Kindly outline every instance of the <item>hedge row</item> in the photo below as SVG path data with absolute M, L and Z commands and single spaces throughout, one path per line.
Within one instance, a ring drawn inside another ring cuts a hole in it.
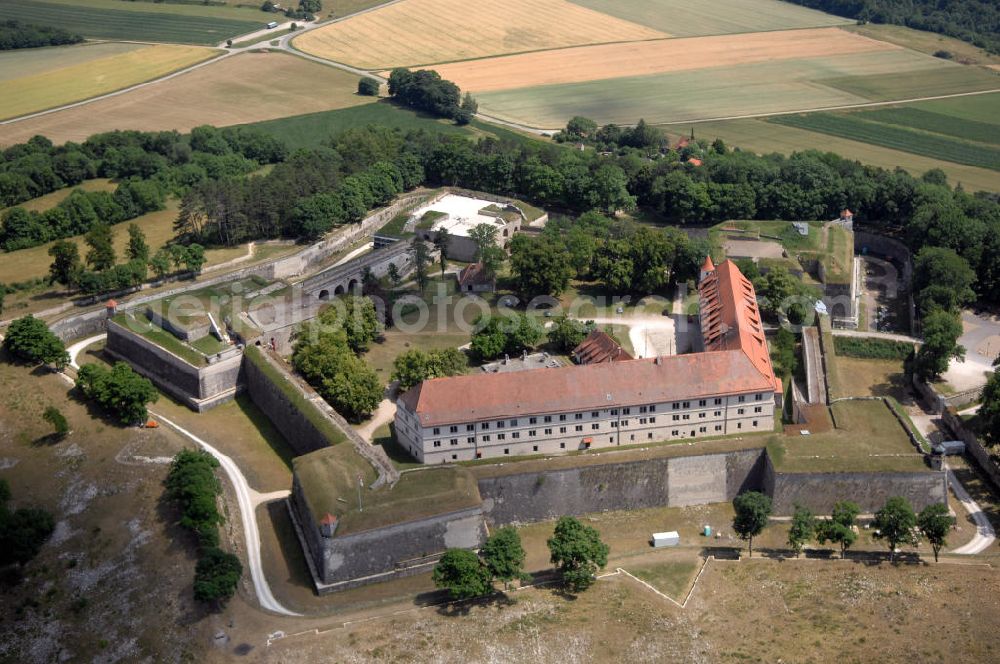
M 913 343 L 888 339 L 851 337 L 834 337 L 834 346 L 836 355 L 866 359 L 905 360 L 913 351 Z

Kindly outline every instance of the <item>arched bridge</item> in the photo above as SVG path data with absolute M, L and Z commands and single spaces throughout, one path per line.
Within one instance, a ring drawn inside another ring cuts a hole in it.
M 409 242 L 399 241 L 389 246 L 376 250 L 340 265 L 328 268 L 306 279 L 302 284 L 304 295 L 321 300 L 327 300 L 339 295 L 360 289 L 364 272 L 368 269 L 377 277 L 381 278 L 388 273 L 390 264 L 394 264 L 400 275 L 406 275 L 412 268 Z

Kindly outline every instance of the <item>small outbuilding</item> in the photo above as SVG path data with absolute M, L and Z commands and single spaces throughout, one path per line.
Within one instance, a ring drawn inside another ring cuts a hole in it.
M 667 532 L 655 533 L 652 536 L 652 543 L 654 548 L 671 547 L 679 545 L 680 541 L 679 533 L 675 531 L 671 531 Z
M 601 330 L 593 330 L 579 345 L 575 347 L 571 354 L 575 362 L 582 365 L 606 362 L 616 362 L 635 359 L 622 348 L 620 344 L 609 335 Z

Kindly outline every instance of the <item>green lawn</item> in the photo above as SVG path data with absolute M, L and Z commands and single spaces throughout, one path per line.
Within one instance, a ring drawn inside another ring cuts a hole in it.
M 575 4 L 658 30 L 677 37 L 699 36 L 829 26 L 851 24 L 852 20 L 776 0 L 701 0 L 697 2 L 686 0 L 570 0 Z
M 307 114 L 260 122 L 253 125 L 285 141 L 291 149 L 315 146 L 325 139 L 346 129 L 374 124 L 405 131 L 422 129 L 430 131 L 473 138 L 487 135 L 506 136 L 511 135 L 521 137 L 519 134 L 480 123 L 476 121 L 465 127 L 459 127 L 451 121 L 434 118 L 408 109 L 401 108 L 385 100 L 344 109 Z
M 684 597 L 691 582 L 699 567 L 699 560 L 684 560 L 648 565 L 640 567 L 629 567 L 628 572 L 645 581 L 660 591 L 679 602 L 683 602 Z
M 848 472 L 915 471 L 927 470 L 922 457 L 912 445 L 904 429 L 881 400 L 868 401 L 841 401 L 830 407 L 837 428 L 827 432 L 805 436 L 794 434 L 773 437 L 767 444 L 777 471 L 784 472 Z
M 942 113 L 925 110 L 912 107 L 896 107 L 855 113 L 853 117 L 864 120 L 915 129 L 974 142 L 1000 145 L 1000 114 L 995 118 L 997 122 L 982 122 L 974 120 L 961 119 Z M 1000 103 L 994 103 L 995 110 L 1000 112 Z M 986 95 L 987 99 L 994 97 L 993 95 Z
M 1000 171 L 1000 148 L 970 142 L 946 136 L 908 129 L 900 126 L 869 121 L 858 114 L 815 113 L 806 115 L 788 115 L 769 118 L 767 122 L 806 129 L 812 131 L 851 139 L 962 164 Z
M 328 512 L 340 519 L 337 534 L 341 535 L 408 521 L 478 505 L 480 501 L 477 483 L 469 471 L 459 467 L 435 467 L 404 472 L 395 486 L 373 490 L 366 488 L 361 491 L 362 510 L 358 509 L 358 479 L 359 475 L 367 488 L 376 479 L 376 473 L 369 463 L 358 454 L 351 445 L 340 445 L 297 457 L 292 463 L 314 517 L 318 519 Z
M 31 0 L 0 0 L 0 14 L 5 19 L 64 28 L 90 38 L 189 43 L 194 44 L 215 44 L 231 37 L 261 29 L 266 22 L 267 15 L 261 12 L 243 11 L 228 7 L 204 7 L 163 3 L 113 2 L 97 0 L 83 0 L 79 2 L 38 2 Z

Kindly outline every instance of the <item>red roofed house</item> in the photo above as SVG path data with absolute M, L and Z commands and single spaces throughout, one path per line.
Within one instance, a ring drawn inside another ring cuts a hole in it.
M 457 276 L 459 291 L 464 293 L 494 292 L 496 283 L 495 278 L 487 272 L 484 266 L 480 261 L 469 265 L 462 269 Z
M 572 352 L 573 359 L 579 364 L 592 364 L 605 362 L 625 361 L 635 359 L 628 353 L 608 334 L 600 330 L 593 330 Z
M 694 157 L 692 157 L 688 159 L 686 163 L 687 163 L 695 167 L 700 167 L 703 163 L 701 159 Z
M 655 441 L 685 439 L 771 430 L 782 385 L 772 370 L 753 287 L 729 259 L 716 267 L 709 258 L 703 266 L 699 286 L 705 352 L 620 362 L 608 361 L 574 366 L 507 373 L 468 375 L 426 380 L 403 394 L 398 400 L 395 424 L 399 442 L 416 458 L 427 464 L 491 457 L 545 453 Z

